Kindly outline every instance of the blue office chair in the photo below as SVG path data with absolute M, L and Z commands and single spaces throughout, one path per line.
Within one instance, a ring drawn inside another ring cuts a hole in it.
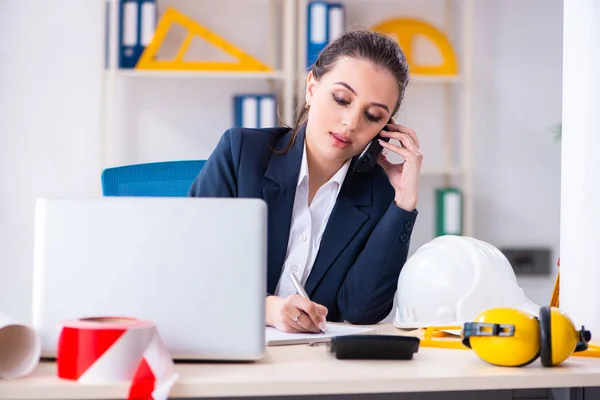
M 194 180 L 207 160 L 186 160 L 184 161 L 174 161 L 139 164 L 108 168 L 101 173 L 102 192 L 104 196 L 125 196 L 160 197 L 186 197 Z

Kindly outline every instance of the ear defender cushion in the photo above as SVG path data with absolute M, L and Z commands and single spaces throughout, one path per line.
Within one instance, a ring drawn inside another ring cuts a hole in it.
M 540 316 L 539 320 L 540 324 L 540 356 L 541 362 L 543 366 L 548 367 L 552 366 L 551 325 L 551 313 L 549 307 L 543 306 L 540 310 Z

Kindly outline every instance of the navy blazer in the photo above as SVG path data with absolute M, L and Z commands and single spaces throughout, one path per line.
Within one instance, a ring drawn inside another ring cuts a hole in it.
M 407 258 L 411 233 L 417 214 L 416 210 L 410 212 L 400 208 L 393 202 L 395 192 L 384 170 L 377 164 L 369 173 L 353 173 L 351 164 L 322 237 L 319 250 L 305 288 L 311 300 L 328 308 L 328 321 L 345 321 L 356 324 L 374 324 L 384 319 L 391 311 L 401 269 Z M 292 131 L 288 128 L 253 129 L 233 128 L 226 131 L 190 188 L 189 195 L 193 197 L 231 197 L 264 199 L 268 207 L 268 252 L 267 289 L 269 294 L 273 294 L 281 274 L 286 255 L 293 207 L 304 147 L 305 126 L 301 126 L 292 149 L 284 154 L 276 154 L 272 151 L 284 149 L 289 143 Z

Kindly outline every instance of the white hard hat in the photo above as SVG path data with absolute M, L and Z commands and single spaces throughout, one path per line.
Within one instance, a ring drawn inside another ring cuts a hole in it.
M 482 312 L 494 307 L 507 307 L 516 308 L 537 316 L 540 307 L 529 300 L 518 283 L 512 267 L 502 252 L 490 244 L 472 237 L 447 235 L 437 237 L 419 248 L 405 263 L 398 280 L 397 305 L 394 326 L 405 329 L 447 325 L 460 326 L 476 318 Z

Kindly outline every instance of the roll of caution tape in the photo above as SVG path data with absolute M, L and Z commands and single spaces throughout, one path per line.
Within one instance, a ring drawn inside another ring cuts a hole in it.
M 172 386 L 178 377 L 174 370 L 174 364 L 166 347 L 159 336 L 156 326 L 151 322 L 128 318 L 98 317 L 63 322 L 57 349 L 57 373 L 60 378 L 86 383 L 131 382 L 128 399 L 149 399 L 158 400 L 167 399 Z

